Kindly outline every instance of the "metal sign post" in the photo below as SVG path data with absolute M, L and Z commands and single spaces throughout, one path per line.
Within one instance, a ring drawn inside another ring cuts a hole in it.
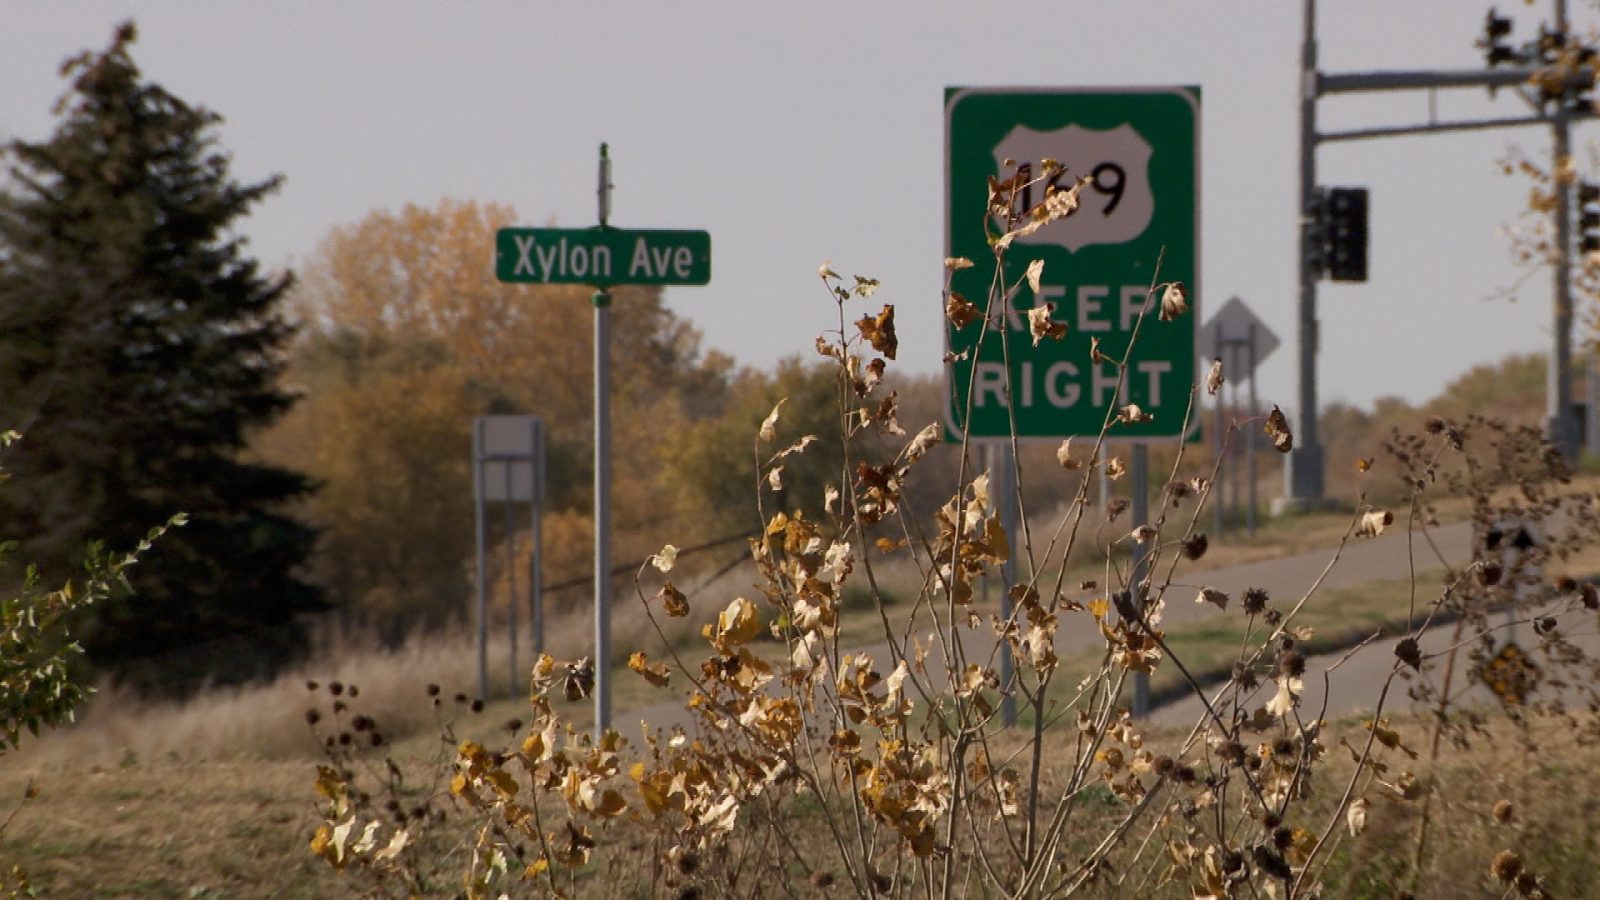
M 594 697 L 595 717 L 594 727 L 597 740 L 609 728 L 611 719 L 610 688 L 610 599 L 610 481 L 611 443 L 610 402 L 610 338 L 611 292 L 602 286 L 593 294 L 594 318 L 594 515 L 595 537 L 594 571 L 595 673 Z M 599 154 L 598 212 L 599 226 L 602 231 L 608 228 L 612 187 L 608 146 L 602 142 Z
M 634 230 L 611 228 L 611 163 L 607 144 L 599 148 L 598 227 L 590 229 L 506 228 L 496 234 L 496 275 L 500 282 L 530 284 L 581 284 L 594 286 L 594 510 L 595 542 L 594 575 L 595 630 L 594 675 L 595 732 L 597 737 L 609 729 L 611 720 L 610 685 L 610 547 L 611 429 L 610 425 L 611 287 L 625 285 L 704 285 L 710 281 L 710 235 L 703 231 Z
M 1225 497 L 1224 483 L 1226 479 L 1226 471 L 1222 463 L 1222 456 L 1226 448 L 1226 429 L 1223 392 L 1219 390 L 1214 399 L 1214 419 L 1212 444 L 1216 458 L 1215 473 L 1216 482 L 1211 489 L 1213 524 L 1213 534 L 1219 539 L 1224 535 L 1226 522 Z M 1209 324 L 1203 331 L 1208 335 L 1213 336 L 1217 349 L 1213 358 L 1221 358 L 1223 341 L 1220 324 Z
M 1131 530 L 1136 530 L 1149 522 L 1148 499 L 1148 445 L 1138 441 L 1131 446 L 1129 471 L 1131 484 Z M 1144 613 L 1147 594 L 1144 587 L 1147 573 L 1149 552 L 1143 542 L 1132 541 L 1129 567 L 1128 588 L 1138 609 Z M 1130 712 L 1137 717 L 1145 716 L 1149 710 L 1149 674 L 1135 671 L 1133 679 L 1133 693 Z
M 1257 501 L 1257 479 L 1256 448 L 1259 429 L 1246 429 L 1245 445 L 1247 488 L 1247 506 L 1246 519 L 1248 536 L 1253 539 L 1256 533 Z M 1247 327 L 1247 367 L 1251 374 L 1248 393 L 1249 415 L 1254 416 L 1260 411 L 1255 374 L 1261 355 L 1258 343 L 1261 330 L 1255 322 Z
M 986 443 L 984 449 L 985 464 L 990 474 L 992 495 L 997 498 L 996 509 L 1012 550 L 1001 566 L 999 618 L 1003 622 L 1009 622 L 1014 612 L 1010 591 L 1017 582 L 1016 556 L 1020 551 L 1020 514 L 1016 491 L 1015 472 L 1016 460 L 1009 442 L 995 441 Z M 1013 655 L 1009 641 L 1001 641 L 1000 648 L 1001 715 L 1004 726 L 1010 727 L 1016 724 L 1016 681 Z M 987 593 L 988 578 L 983 582 Z
M 1201 327 L 1199 352 L 1202 359 L 1222 358 L 1229 388 L 1233 418 L 1237 420 L 1237 387 L 1240 380 L 1248 379 L 1248 416 L 1259 414 L 1256 374 L 1258 367 L 1281 343 L 1277 335 L 1239 297 L 1232 297 Z M 1244 430 L 1245 482 L 1245 517 L 1249 534 L 1254 537 L 1256 516 L 1256 427 Z M 1224 480 L 1232 481 L 1231 490 L 1234 507 L 1241 501 L 1236 468 L 1231 478 L 1223 479 L 1228 467 L 1218 467 L 1219 484 L 1213 486 L 1213 496 L 1217 501 L 1213 508 L 1214 530 L 1219 537 L 1224 532 Z M 1216 399 L 1216 432 L 1213 443 L 1220 454 L 1224 435 L 1223 398 L 1220 391 Z
M 479 699 L 489 697 L 487 653 L 488 638 L 487 579 L 487 503 L 500 501 L 505 507 L 506 575 L 508 586 L 508 619 L 511 690 L 516 692 L 521 675 L 519 666 L 514 503 L 530 503 L 532 544 L 530 555 L 529 590 L 535 654 L 543 650 L 542 596 L 540 590 L 542 558 L 542 517 L 544 497 L 544 439 L 541 419 L 530 415 L 477 416 L 473 425 L 474 486 L 477 545 L 476 570 L 479 667 Z

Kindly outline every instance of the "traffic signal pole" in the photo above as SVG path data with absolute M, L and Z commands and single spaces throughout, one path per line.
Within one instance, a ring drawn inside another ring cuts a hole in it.
M 1572 179 L 1567 177 L 1570 146 L 1569 104 L 1561 102 L 1552 120 L 1553 144 L 1552 179 L 1556 197 L 1555 220 L 1556 225 L 1557 269 L 1554 304 L 1552 346 L 1547 363 L 1547 394 L 1546 437 L 1569 464 L 1576 462 L 1578 453 L 1578 425 L 1571 398 L 1572 299 L 1571 294 L 1571 219 Z M 1556 33 L 1567 34 L 1566 0 L 1555 0 Z
M 1316 63 L 1315 0 L 1304 0 L 1304 27 L 1301 62 L 1299 201 L 1300 222 L 1299 261 L 1299 300 L 1297 309 L 1298 383 L 1295 434 L 1297 439 L 1285 463 L 1286 495 L 1279 511 L 1316 505 L 1324 495 L 1323 457 L 1319 436 L 1316 367 L 1319 339 L 1316 301 L 1321 265 L 1321 215 L 1317 205 L 1316 160 L 1316 102 L 1319 91 Z
M 1547 124 L 1552 130 L 1555 203 L 1556 267 L 1553 304 L 1553 336 L 1547 376 L 1546 438 L 1570 461 L 1576 459 L 1578 427 L 1571 401 L 1570 375 L 1572 310 L 1571 285 L 1571 179 L 1564 174 L 1570 159 L 1570 124 L 1597 118 L 1592 108 L 1575 109 L 1572 100 L 1595 85 L 1595 64 L 1588 61 L 1564 73 L 1554 110 L 1545 113 L 1542 101 L 1529 96 L 1526 85 L 1552 67 L 1543 65 L 1497 65 L 1515 56 L 1493 42 L 1504 36 L 1510 24 L 1491 15 L 1488 28 L 1493 67 L 1479 70 L 1383 71 L 1360 73 L 1321 73 L 1316 69 L 1315 0 L 1303 0 L 1304 32 L 1301 62 L 1299 299 L 1297 321 L 1299 387 L 1295 415 L 1295 446 L 1286 461 L 1286 496 L 1273 505 L 1276 511 L 1304 509 L 1324 501 L 1323 453 L 1317 426 L 1316 364 L 1319 347 L 1316 288 L 1325 267 L 1323 252 L 1325 215 L 1317 186 L 1316 148 L 1326 143 Z M 1316 127 L 1316 103 L 1320 96 L 1347 93 L 1450 89 L 1476 87 L 1516 89 L 1535 111 L 1529 115 L 1466 120 L 1440 121 L 1320 133 Z M 1567 21 L 1565 0 L 1555 0 L 1555 32 L 1565 40 Z

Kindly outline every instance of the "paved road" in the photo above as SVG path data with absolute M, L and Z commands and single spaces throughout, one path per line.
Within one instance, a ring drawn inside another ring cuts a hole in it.
M 1313 586 L 1332 558 L 1335 550 L 1331 547 L 1202 573 L 1180 568 L 1175 581 L 1187 586 L 1173 589 L 1167 599 L 1165 624 L 1170 628 L 1222 614 L 1215 607 L 1192 602 L 1199 584 L 1228 592 L 1237 604 L 1247 588 L 1266 589 L 1276 607 L 1287 610 Z M 1408 577 L 1413 553 L 1418 571 L 1439 567 L 1438 558 L 1431 546 L 1418 535 L 1409 543 L 1404 528 L 1392 528 L 1378 539 L 1351 539 L 1310 604 L 1326 601 L 1328 591 L 1372 582 Z M 1371 647 L 1339 669 L 1339 684 L 1330 703 L 1329 716 L 1353 713 L 1364 699 L 1376 697 L 1378 688 L 1371 686 L 1388 674 L 1393 645 Z M 627 736 L 637 736 L 640 719 L 659 727 L 688 723 L 690 717 L 679 702 L 663 702 L 616 712 L 613 724 Z M 1432 532 L 1433 543 L 1452 564 L 1461 564 L 1470 554 L 1471 526 L 1466 522 L 1439 527 Z M 1063 627 L 1057 634 L 1057 654 L 1063 657 L 1100 645 L 1103 640 L 1096 629 Z M 1153 712 L 1156 722 L 1191 724 L 1199 717 L 1200 704 L 1191 698 Z M 1307 677 L 1307 703 L 1320 703 L 1320 678 Z M 881 662 L 891 659 L 886 645 L 860 648 Z M 1310 661 L 1308 673 L 1319 673 L 1337 657 Z M 1073 617 L 1073 623 L 1087 622 L 1087 617 Z M 1425 642 L 1425 652 L 1433 645 Z
M 1308 658 L 1300 714 L 1308 721 L 1321 715 L 1331 719 L 1370 715 L 1382 698 L 1385 717 L 1419 710 L 1408 691 L 1417 682 L 1427 682 L 1437 693 L 1444 685 L 1450 648 L 1458 647 L 1449 684 L 1452 706 L 1495 706 L 1499 701 L 1488 688 L 1470 678 L 1467 671 L 1472 663 L 1469 651 L 1475 635 L 1471 629 L 1458 632 L 1456 624 L 1446 623 L 1426 631 L 1418 642 L 1421 654 L 1430 661 L 1419 674 L 1403 667 L 1385 695 L 1383 691 L 1394 664 L 1396 647 L 1405 636 L 1390 637 L 1361 647 Z M 1203 703 L 1190 693 L 1182 699 L 1153 710 L 1151 720 L 1161 726 L 1190 727 L 1207 715 Z M 1558 697 L 1570 704 L 1587 705 L 1593 690 L 1591 678 L 1578 676 L 1565 689 L 1551 690 L 1549 680 L 1570 672 L 1542 672 L 1544 684 L 1536 698 L 1547 701 Z M 1600 633 L 1592 622 L 1573 616 L 1562 629 L 1561 636 L 1584 651 L 1589 659 L 1600 659 Z M 1496 614 L 1491 620 L 1495 643 L 1502 646 L 1509 637 L 1524 651 L 1533 651 L 1540 639 L 1526 623 L 1508 627 L 1504 616 Z M 1262 705 L 1273 695 L 1274 685 L 1265 682 L 1243 702 L 1246 710 Z M 1543 658 L 1536 654 L 1527 657 L 1538 665 Z

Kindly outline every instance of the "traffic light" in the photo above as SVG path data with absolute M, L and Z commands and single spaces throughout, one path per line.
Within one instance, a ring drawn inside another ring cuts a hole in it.
M 1516 52 L 1502 41 L 1510 35 L 1512 22 L 1509 18 L 1498 16 L 1492 7 L 1488 12 L 1485 25 L 1484 38 L 1479 41 L 1479 46 L 1484 49 L 1487 65 L 1491 67 L 1516 61 Z
M 1327 192 L 1325 188 L 1318 187 L 1314 189 L 1309 207 L 1306 212 L 1310 227 L 1302 232 L 1301 248 L 1304 270 L 1314 272 L 1318 278 L 1325 277 L 1327 270 Z
M 1541 24 L 1539 38 L 1537 43 L 1539 60 L 1547 65 L 1553 64 L 1559 60 L 1567 46 L 1568 40 L 1566 33 L 1560 30 L 1551 30 Z M 1507 22 L 1507 30 L 1509 30 L 1509 22 Z
M 1600 251 L 1600 185 L 1584 182 L 1580 182 L 1577 188 L 1578 220 L 1578 245 L 1580 253 L 1586 255 Z
M 1326 258 L 1328 274 L 1332 281 L 1349 282 L 1365 282 L 1368 277 L 1368 191 L 1364 188 L 1332 188 L 1327 191 L 1326 210 Z
M 1596 51 L 1589 47 L 1579 47 L 1576 52 L 1577 74 L 1579 78 L 1569 105 L 1569 112 L 1582 115 L 1596 111 L 1593 91 L 1596 85 L 1597 61 Z

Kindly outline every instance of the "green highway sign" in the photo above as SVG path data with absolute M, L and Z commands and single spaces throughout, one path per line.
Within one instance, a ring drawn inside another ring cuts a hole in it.
M 647 230 L 602 227 L 582 229 L 539 228 L 503 228 L 496 233 L 496 273 L 499 281 L 512 283 L 609 285 L 704 285 L 709 282 L 711 265 L 709 232 L 692 230 Z
M 996 266 L 985 228 L 990 177 L 1005 181 L 1013 172 L 1004 162 L 1029 163 L 1037 176 L 1046 157 L 1063 165 L 1066 178 L 1089 177 L 1075 213 L 1015 239 L 1005 254 L 1005 285 L 1018 284 L 1032 261 L 1044 263 L 1037 297 L 1024 283 L 1007 310 L 994 309 L 1008 331 L 1010 365 L 994 330 L 976 349 L 982 318 L 959 328 L 946 321 L 949 434 L 998 439 L 1012 433 L 1008 397 L 1014 399 L 1017 434 L 1025 438 L 1057 438 L 1098 435 L 1109 408 L 1134 403 L 1155 417 L 1149 422 L 1115 426 L 1114 437 L 1140 439 L 1180 437 L 1190 387 L 1195 383 L 1199 280 L 1200 91 L 1198 87 L 1053 89 L 950 88 L 946 90 L 946 256 L 970 258 L 976 266 L 952 273 L 951 289 L 983 309 Z M 1159 289 L 1146 316 L 1118 398 L 1116 366 L 1091 362 L 1091 339 L 1110 359 L 1121 359 L 1152 283 L 1184 282 L 1192 309 L 1174 321 L 1158 322 Z M 1049 303 L 1052 320 L 1066 326 L 1065 338 L 1031 345 L 1028 310 Z

